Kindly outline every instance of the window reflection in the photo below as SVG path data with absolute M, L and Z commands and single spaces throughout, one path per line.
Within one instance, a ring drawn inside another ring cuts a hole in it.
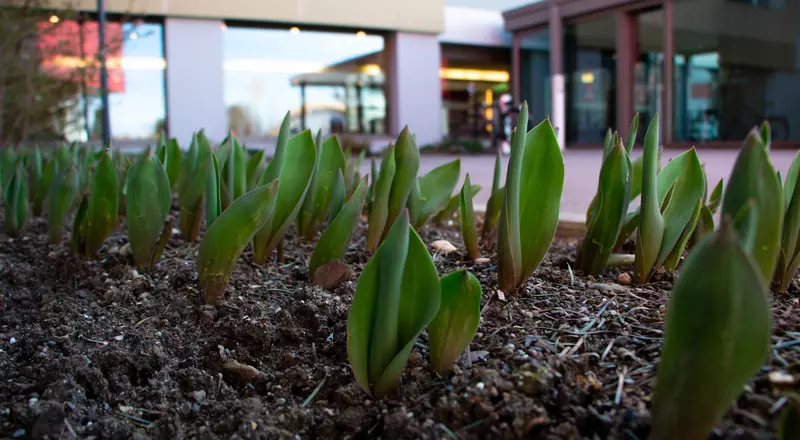
M 163 47 L 163 25 L 156 23 L 130 23 L 108 22 L 105 30 L 106 38 L 110 124 L 112 139 L 117 141 L 153 139 L 165 128 L 165 117 L 166 113 L 164 75 L 166 65 Z M 60 20 L 54 23 L 52 19 L 40 24 L 39 49 L 41 56 L 41 68 L 49 77 L 75 85 L 70 96 L 63 98 L 64 112 L 55 123 L 63 133 L 65 139 L 71 141 L 100 140 L 102 135 L 99 64 L 96 59 L 98 51 L 98 25 L 96 21 Z
M 294 130 L 306 128 L 326 134 L 340 132 L 385 133 L 386 103 L 384 89 L 385 77 L 380 65 L 380 56 L 384 46 L 384 37 L 362 33 L 337 33 L 299 30 L 242 28 L 230 26 L 224 29 L 223 44 L 224 72 L 224 91 L 229 128 L 242 137 L 276 136 L 281 122 L 287 111 L 291 112 Z

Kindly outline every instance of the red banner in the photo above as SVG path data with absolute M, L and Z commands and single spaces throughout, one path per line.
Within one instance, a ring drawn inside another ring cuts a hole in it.
M 82 23 L 71 20 L 64 20 L 56 23 L 42 22 L 38 23 L 38 49 L 42 60 L 41 66 L 44 71 L 53 76 L 61 79 L 77 81 L 81 81 L 81 68 L 85 66 L 84 79 L 89 90 L 100 90 L 100 81 L 98 56 L 99 48 L 98 24 L 95 20 Z M 105 42 L 107 53 L 108 87 L 110 93 L 125 92 L 124 75 L 122 63 L 122 50 L 123 36 L 121 23 L 109 22 L 105 28 Z M 83 41 L 83 51 L 81 51 L 81 41 Z

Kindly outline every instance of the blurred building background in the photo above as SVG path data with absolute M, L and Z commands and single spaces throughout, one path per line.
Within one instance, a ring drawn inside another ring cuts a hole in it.
M 279 1 L 105 0 L 110 22 L 107 29 L 111 131 L 116 146 L 146 145 L 164 128 L 184 145 L 201 127 L 213 141 L 220 141 L 231 129 L 248 144 L 270 143 L 287 111 L 291 113 L 293 129 L 355 134 L 384 142 L 408 124 L 421 146 L 447 139 L 487 140 L 491 136 L 493 109 L 500 95 L 510 92 L 517 104 L 527 99 L 534 122 L 550 116 L 565 145 L 599 145 L 608 126 L 625 131 L 634 112 L 640 112 L 646 123 L 656 112 L 661 116 L 664 142 L 740 142 L 749 126 L 769 119 L 778 142 L 800 144 L 800 113 L 793 104 L 800 96 L 800 0 L 400 0 L 285 0 Z M 42 29 L 59 28 L 37 42 L 46 52 L 41 65 L 50 75 L 66 78 L 81 69 L 81 86 L 64 95 L 73 104 L 73 117 L 62 125 L 67 140 L 98 139 L 100 102 L 96 74 L 82 70 L 97 51 L 96 0 L 52 0 L 51 16 L 42 19 Z M 65 6 L 76 7 L 81 14 L 66 16 Z

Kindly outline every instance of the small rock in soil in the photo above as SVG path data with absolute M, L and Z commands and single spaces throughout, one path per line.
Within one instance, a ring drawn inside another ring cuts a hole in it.
M 317 285 L 327 290 L 330 290 L 335 288 L 354 276 L 352 268 L 347 264 L 337 259 L 329 262 L 321 266 L 314 271 L 313 279 L 312 282 Z
M 457 249 L 453 244 L 446 240 L 437 240 L 432 243 L 431 246 L 433 249 L 444 254 L 448 254 L 457 250 Z
M 624 286 L 630 285 L 632 281 L 631 277 L 627 272 L 623 272 L 618 275 L 617 279 L 617 283 Z
M 223 362 L 222 367 L 223 374 L 228 378 L 244 385 L 257 383 L 264 380 L 264 374 L 252 366 L 241 363 L 233 359 L 228 359 Z

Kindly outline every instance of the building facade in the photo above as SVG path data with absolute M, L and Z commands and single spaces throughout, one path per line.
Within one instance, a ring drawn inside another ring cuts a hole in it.
M 766 119 L 772 127 L 774 145 L 797 146 L 800 142 L 800 115 L 795 104 L 800 97 L 800 0 L 545 0 L 504 12 L 505 28 L 512 33 L 512 91 L 517 101 L 528 100 L 534 118 L 551 117 L 555 125 L 565 127 L 559 134 L 563 145 L 601 144 L 607 127 L 614 127 L 625 133 L 635 112 L 639 113 L 644 125 L 658 113 L 663 143 L 716 144 L 739 144 L 751 127 Z M 645 134 L 640 128 L 640 142 Z
M 500 8 L 490 11 L 477 9 L 466 0 L 384 0 L 283 0 L 278 2 L 190 0 L 104 0 L 108 18 L 106 32 L 110 125 L 114 145 L 139 147 L 151 142 L 164 130 L 185 146 L 194 132 L 203 129 L 212 141 L 221 141 L 231 129 L 245 142 L 254 145 L 273 141 L 285 113 L 290 111 L 293 131 L 307 128 L 325 133 L 351 133 L 376 138 L 394 138 L 407 124 L 421 145 L 439 142 L 442 138 L 487 135 L 489 123 L 482 108 L 492 105 L 494 95 L 508 88 L 511 63 L 511 35 L 504 30 Z M 49 74 L 64 78 L 80 78 L 81 90 L 65 97 L 72 114 L 62 124 L 69 140 L 96 140 L 100 138 L 100 98 L 98 69 L 91 62 L 98 52 L 96 0 L 50 0 L 51 16 L 42 19 L 39 49 L 43 54 L 42 66 Z M 520 3 L 506 0 L 505 6 Z

